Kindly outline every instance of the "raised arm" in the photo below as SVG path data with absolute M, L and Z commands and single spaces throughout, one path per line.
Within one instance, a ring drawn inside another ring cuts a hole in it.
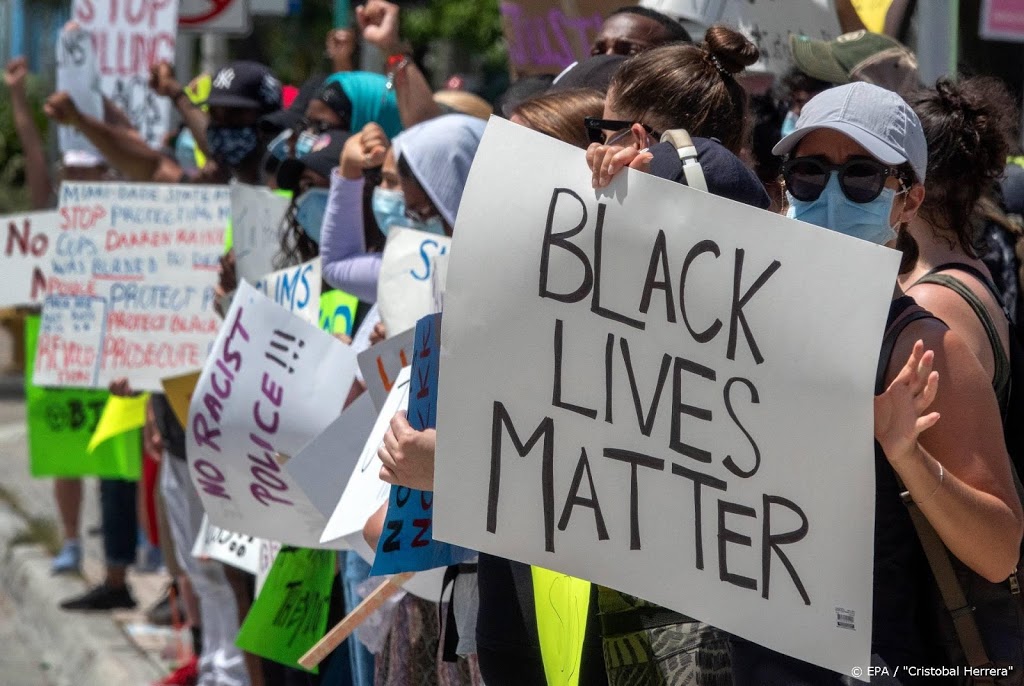
M 210 151 L 206 135 L 206 131 L 209 120 L 208 116 L 201 108 L 194 105 L 180 84 L 176 79 L 171 65 L 165 61 L 151 67 L 150 88 L 159 95 L 169 98 L 185 124 L 191 132 L 196 142 L 197 146 L 205 156 L 210 157 Z
M 26 178 L 33 209 L 44 209 L 49 205 L 53 189 L 41 136 L 33 120 L 26 90 L 26 80 L 29 73 L 26 58 L 18 57 L 8 62 L 4 74 L 4 79 L 10 94 L 15 130 L 21 142 L 25 157 Z
M 183 171 L 177 163 L 151 148 L 140 138 L 124 135 L 123 130 L 80 112 L 67 92 L 56 92 L 48 98 L 44 107 L 47 116 L 60 124 L 74 126 L 80 130 L 115 169 L 119 170 L 126 179 L 136 181 L 178 181 Z
M 394 70 L 394 84 L 398 107 L 403 127 L 407 128 L 442 114 L 442 109 L 433 101 L 433 92 L 423 73 L 409 56 L 401 62 L 388 67 Z M 401 41 L 399 31 L 399 6 L 385 0 L 370 0 L 364 5 L 356 8 L 356 15 L 364 40 L 379 48 L 385 57 L 400 55 L 409 51 Z
M 993 583 L 1003 582 L 1017 565 L 1024 522 L 1020 502 L 1016 493 L 1004 440 L 998 406 L 989 378 L 961 338 L 934 320 L 924 320 L 910 324 L 900 337 L 890 361 L 887 391 L 875 400 L 875 435 L 912 497 L 950 551 L 974 571 Z

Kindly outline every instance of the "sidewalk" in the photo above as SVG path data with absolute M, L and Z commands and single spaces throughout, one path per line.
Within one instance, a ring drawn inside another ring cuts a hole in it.
M 139 606 L 136 610 L 107 613 L 71 613 L 58 608 L 59 601 L 81 593 L 103 579 L 102 538 L 87 532 L 100 524 L 97 480 L 85 480 L 82 514 L 82 539 L 84 546 L 83 578 L 76 576 L 54 577 L 50 572 L 51 555 L 40 541 L 49 527 L 59 532 L 51 480 L 37 480 L 29 477 L 23 401 L 16 395 L 15 384 L 0 378 L 0 485 L 3 491 L 0 501 L 0 585 L 12 597 L 20 635 L 38 651 L 38 659 L 48 665 L 48 676 L 55 686 L 146 686 L 168 672 L 174 657 L 172 632 L 166 628 L 147 625 L 144 611 L 159 599 L 169 579 L 165 573 L 139 574 L 129 569 L 129 583 Z

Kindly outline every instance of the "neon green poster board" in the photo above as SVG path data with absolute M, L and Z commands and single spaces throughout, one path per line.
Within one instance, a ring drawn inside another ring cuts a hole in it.
M 25 321 L 26 351 L 26 367 L 25 390 L 30 470 L 33 477 L 66 477 L 97 476 L 107 478 L 138 479 L 141 471 L 141 433 L 138 429 L 119 434 L 98 446 L 92 454 L 88 453 L 87 447 L 98 424 L 109 394 L 100 390 L 54 389 L 39 388 L 31 383 L 40 320 L 40 316 L 29 316 Z
M 254 602 L 239 632 L 236 645 L 244 651 L 299 669 L 298 659 L 323 637 L 327 627 L 329 605 L 337 555 L 336 551 L 288 548 L 283 548 L 276 558 L 259 595 Z
M 341 333 L 352 336 L 354 321 L 359 301 L 357 297 L 341 290 L 333 290 L 322 294 L 320 301 L 320 328 L 332 334 Z
M 590 582 L 538 567 L 531 567 L 538 633 L 544 668 L 548 686 L 578 686 L 582 655 L 590 598 Z

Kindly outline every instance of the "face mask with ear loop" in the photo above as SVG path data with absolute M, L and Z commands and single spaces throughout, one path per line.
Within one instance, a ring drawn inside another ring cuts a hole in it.
M 676 148 L 682 163 L 682 170 L 688 186 L 708 193 L 708 186 L 701 166 L 698 160 L 698 152 L 688 132 L 683 129 L 675 129 L 664 132 L 660 140 L 671 144 Z

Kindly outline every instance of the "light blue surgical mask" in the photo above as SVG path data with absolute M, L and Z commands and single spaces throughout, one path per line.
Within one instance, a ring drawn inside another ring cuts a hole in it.
M 296 140 L 295 149 L 295 158 L 300 159 L 309 153 L 319 139 L 321 135 L 310 131 L 303 131 Z
M 386 236 L 392 227 L 398 227 L 409 228 L 438 235 L 445 235 L 444 224 L 440 217 L 435 215 L 424 222 L 407 216 L 404 194 L 401 190 L 393 190 L 376 187 L 373 192 L 372 201 L 372 206 L 374 217 L 381 232 Z
M 847 198 L 841 189 L 837 173 L 831 173 L 828 183 L 818 198 L 812 201 L 800 201 L 787 192 L 789 204 L 787 216 L 821 227 L 877 244 L 881 246 L 897 237 L 895 229 L 890 223 L 891 212 L 896 196 L 907 191 L 897 192 L 889 188 L 884 188 L 878 197 L 868 203 L 856 203 Z
M 297 222 L 307 236 L 318 244 L 320 243 L 321 229 L 329 198 L 329 190 L 322 188 L 311 188 L 297 198 L 295 216 Z
M 796 125 L 799 118 L 799 115 L 789 109 L 781 125 L 781 136 L 784 137 L 790 134 L 796 129 Z

